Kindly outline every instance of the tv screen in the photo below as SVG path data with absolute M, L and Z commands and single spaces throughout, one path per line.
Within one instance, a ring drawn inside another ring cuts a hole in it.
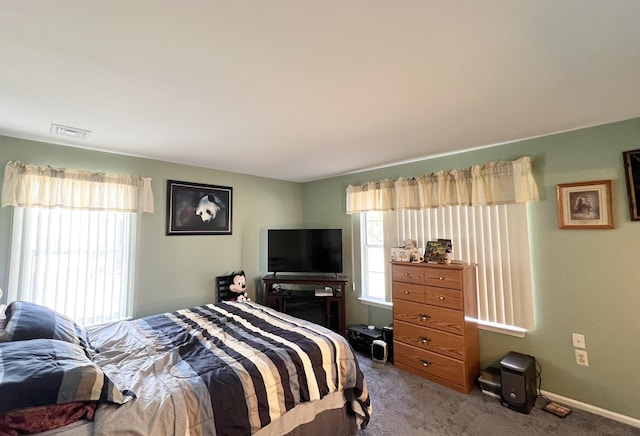
M 273 273 L 284 272 L 331 273 L 342 273 L 343 264 L 342 257 L 342 229 L 269 229 L 268 234 L 268 270 Z

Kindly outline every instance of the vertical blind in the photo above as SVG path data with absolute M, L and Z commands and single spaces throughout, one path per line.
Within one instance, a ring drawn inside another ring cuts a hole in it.
M 104 211 L 81 211 L 56 208 L 24 208 L 17 207 L 14 211 L 12 235 L 12 252 L 8 291 L 9 301 L 24 300 L 45 306 L 71 317 L 79 324 L 87 325 L 125 318 L 130 315 L 132 266 L 134 255 L 133 232 L 135 228 L 136 214 L 128 212 Z
M 508 330 L 518 333 L 534 328 L 534 318 L 528 231 L 526 204 L 508 204 L 484 206 L 450 206 L 419 210 L 403 210 L 385 214 L 394 222 L 389 223 L 390 227 L 396 230 L 396 241 L 399 246 L 404 239 L 418 240 L 418 246 L 424 247 L 427 241 L 442 238 L 451 239 L 453 244 L 453 258 L 478 265 L 477 273 L 478 295 L 478 322 L 487 328 L 501 331 Z

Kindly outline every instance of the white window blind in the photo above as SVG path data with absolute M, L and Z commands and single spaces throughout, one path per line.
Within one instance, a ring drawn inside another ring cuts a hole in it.
M 449 206 L 416 211 L 404 210 L 385 214 L 385 224 L 396 230 L 396 241 L 399 246 L 404 239 L 418 240 L 418 246 L 424 247 L 427 241 L 442 238 L 451 239 L 453 243 L 453 259 L 477 264 L 478 304 L 478 323 L 486 329 L 522 334 L 527 330 L 534 328 L 533 302 L 526 204 L 516 204 L 481 206 Z
M 80 324 L 85 325 L 126 318 L 131 315 L 131 296 L 133 268 L 136 213 L 130 212 L 78 210 L 34 207 L 28 208 L 14 207 L 8 296 L 10 301 L 23 300 L 46 306 L 70 317 Z

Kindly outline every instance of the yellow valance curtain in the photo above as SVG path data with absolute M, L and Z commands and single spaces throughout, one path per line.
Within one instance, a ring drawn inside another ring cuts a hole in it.
M 539 200 L 537 186 L 531 172 L 532 157 L 523 157 L 514 161 L 500 161 L 474 166 L 464 169 L 444 170 L 434 173 L 425 174 L 416 178 L 387 179 L 375 182 L 368 182 L 358 186 L 348 185 L 346 196 L 346 208 L 348 214 L 370 211 L 417 210 L 453 205 L 469 205 L 473 206 L 497 204 L 520 203 Z
M 11 161 L 6 164 L 2 189 L 2 206 L 37 207 L 53 208 L 57 207 L 82 210 L 137 212 L 154 213 L 154 201 L 151 186 L 151 179 L 137 176 L 105 173 L 92 173 L 88 171 L 72 169 L 54 169 L 50 167 L 39 167 L 18 161 Z

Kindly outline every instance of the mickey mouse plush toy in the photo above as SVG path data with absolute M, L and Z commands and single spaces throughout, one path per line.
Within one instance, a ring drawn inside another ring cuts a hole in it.
M 250 301 L 249 297 L 245 290 L 246 288 L 246 279 L 244 271 L 235 272 L 230 275 L 231 281 L 228 289 L 234 293 L 230 295 L 229 301 Z

